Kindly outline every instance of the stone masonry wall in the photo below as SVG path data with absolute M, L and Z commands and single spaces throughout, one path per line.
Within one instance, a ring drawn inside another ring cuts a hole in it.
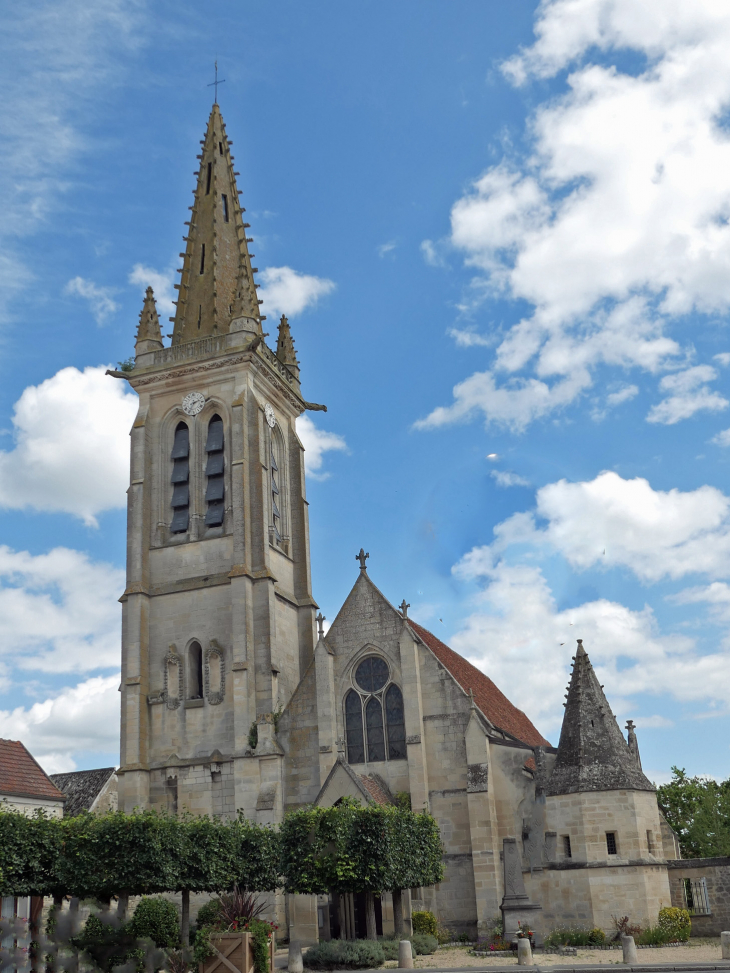
M 696 882 L 704 877 L 706 884 L 710 915 L 692 915 L 692 936 L 719 936 L 722 931 L 730 930 L 730 857 L 719 858 L 676 860 L 667 862 L 672 905 L 682 908 L 687 908 L 683 892 L 683 879 L 688 878 Z

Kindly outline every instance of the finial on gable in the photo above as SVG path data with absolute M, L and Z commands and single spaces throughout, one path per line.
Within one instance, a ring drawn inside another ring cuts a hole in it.
M 323 624 L 326 619 L 321 610 L 316 617 L 316 619 L 318 626 L 318 638 L 322 639 L 324 635 L 324 631 Z
M 360 551 L 356 556 L 356 560 L 360 561 L 360 568 L 361 572 L 365 572 L 365 574 L 367 570 L 366 565 L 366 560 L 370 555 L 364 552 L 364 548 L 361 547 Z
M 408 617 L 407 611 L 411 604 L 407 603 L 404 598 L 400 606 L 398 606 L 404 619 Z

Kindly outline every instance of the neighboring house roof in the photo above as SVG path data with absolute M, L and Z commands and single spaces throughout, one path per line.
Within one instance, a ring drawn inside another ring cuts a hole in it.
M 65 800 L 64 795 L 43 770 L 23 744 L 19 741 L 0 739 L 0 797 L 24 797 L 61 802 Z
M 109 780 L 115 774 L 115 767 L 88 770 L 51 775 L 51 780 L 66 796 L 67 800 L 64 808 L 64 813 L 66 817 L 77 815 L 83 811 L 90 811 L 94 803 Z
M 494 726 L 529 746 L 550 746 L 549 742 L 540 734 L 523 711 L 516 708 L 486 675 L 449 647 L 429 631 L 408 618 L 407 622 L 416 634 L 434 654 L 467 693 L 471 690 L 477 707 Z

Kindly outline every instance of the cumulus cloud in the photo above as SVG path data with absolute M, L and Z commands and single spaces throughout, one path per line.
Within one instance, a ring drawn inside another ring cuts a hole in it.
M 60 547 L 40 556 L 14 550 L 0 545 L 0 660 L 4 658 L 21 670 L 50 673 L 87 672 L 119 665 L 121 611 L 117 600 L 124 589 L 124 571 L 108 564 L 92 561 L 85 553 Z
M 442 254 L 442 248 L 429 239 L 424 239 L 420 245 L 420 249 L 424 259 L 427 264 L 434 267 L 444 267 L 446 263 Z
M 305 468 L 308 476 L 314 479 L 323 480 L 328 478 L 330 474 L 322 469 L 325 453 L 329 451 L 347 451 L 348 447 L 342 436 L 318 428 L 306 414 L 296 418 L 296 430 L 304 448 Z
M 730 94 L 730 9 L 709 0 L 688 4 L 649 0 L 638 7 L 632 0 L 545 0 L 537 9 L 534 44 L 504 64 L 504 74 L 517 85 L 567 72 L 565 91 L 540 101 L 527 126 L 528 150 L 523 157 L 512 156 L 487 169 L 451 209 L 451 244 L 463 254 L 467 266 L 476 270 L 478 286 L 470 285 L 471 298 L 499 295 L 527 302 L 533 310 L 503 337 L 490 368 L 455 386 L 453 406 L 437 409 L 420 424 L 425 429 L 483 414 L 484 419 L 518 429 L 575 401 L 593 381 L 598 365 L 637 369 L 654 374 L 677 366 L 685 348 L 667 333 L 695 314 L 724 313 L 730 305 L 730 185 L 725 175 L 730 165 L 730 146 L 723 121 Z M 699 411 L 725 408 L 723 397 L 699 384 L 688 390 L 662 386 L 670 395 L 649 414 L 652 422 L 675 423 Z M 639 55 L 627 71 L 625 52 Z
M 489 337 L 480 334 L 470 329 L 463 329 L 452 327 L 447 331 L 450 337 L 453 337 L 458 347 L 465 348 L 478 346 L 489 347 L 494 345 L 495 341 Z
M 78 276 L 68 282 L 64 289 L 65 294 L 78 296 L 86 300 L 97 325 L 101 326 L 118 310 L 119 306 L 112 298 L 113 290 L 95 285 L 95 283 Z
M 529 481 L 520 475 L 510 472 L 493 470 L 490 475 L 494 478 L 498 486 L 508 488 L 506 487 L 521 486 L 525 487 L 530 486 Z
M 638 386 L 634 385 L 629 385 L 607 395 L 606 400 L 607 405 L 612 408 L 631 400 L 637 395 L 639 391 Z
M 31 508 L 43 511 L 72 513 L 91 526 L 96 526 L 96 515 L 105 509 L 125 507 L 129 472 L 129 432 L 137 410 L 137 397 L 127 392 L 124 384 L 105 375 L 105 366 L 88 367 L 82 372 L 72 367 L 65 368 L 37 386 L 28 386 L 14 406 L 13 422 L 16 444 L 12 450 L 0 452 L 0 506 L 11 509 Z
M 259 276 L 264 285 L 259 287 L 259 296 L 264 302 L 263 309 L 267 314 L 276 315 L 284 314 L 294 316 L 315 305 L 323 297 L 335 290 L 334 281 L 300 273 L 287 266 L 265 268 Z
M 0 737 L 22 740 L 47 773 L 69 772 L 76 769 L 75 752 L 86 750 L 118 753 L 120 697 L 118 690 L 120 673 L 110 676 L 95 677 L 63 690 L 56 696 L 34 704 L 29 708 L 18 707 L 12 710 L 0 710 Z
M 730 446 L 730 429 L 726 429 L 716 434 L 710 441 L 712 443 L 721 447 L 726 447 Z
M 129 283 L 138 287 L 143 296 L 148 286 L 153 288 L 159 315 L 173 316 L 177 308 L 174 303 L 175 295 L 173 286 L 175 271 L 173 267 L 161 272 L 137 262 L 128 276 Z
M 709 365 L 700 365 L 665 377 L 659 382 L 660 391 L 671 393 L 668 397 L 651 408 L 646 421 L 671 425 L 688 418 L 700 411 L 721 411 L 727 408 L 730 402 L 717 392 L 710 389 L 707 383 L 717 378 L 717 371 Z
M 644 582 L 655 582 L 663 578 L 680 578 L 693 573 L 724 577 L 730 575 L 730 499 L 714 487 L 706 486 L 688 492 L 654 490 L 644 478 L 625 480 L 611 471 L 599 474 L 594 480 L 574 483 L 563 480 L 544 486 L 537 491 L 535 511 L 519 512 L 496 526 L 494 544 L 474 548 L 455 568 L 455 573 L 466 577 L 489 576 L 502 553 L 515 544 L 528 544 L 558 552 L 576 569 L 584 570 L 597 565 L 627 568 Z

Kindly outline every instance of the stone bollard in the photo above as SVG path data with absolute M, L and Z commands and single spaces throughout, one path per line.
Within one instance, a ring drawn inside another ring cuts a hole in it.
M 723 960 L 730 959 L 730 932 L 721 932 L 721 940 L 722 958 Z
M 623 935 L 621 939 L 623 951 L 623 963 L 629 965 L 634 965 L 638 963 L 638 957 L 636 947 L 633 936 L 627 936 Z
M 533 964 L 533 960 L 530 939 L 522 937 L 517 939 L 517 965 L 523 965 L 530 966 Z
M 399 968 L 404 969 L 413 969 L 413 956 L 411 944 L 409 940 L 399 940 L 398 963 Z
M 301 943 L 295 940 L 289 942 L 288 955 L 288 969 L 289 973 L 303 973 L 303 963 Z

